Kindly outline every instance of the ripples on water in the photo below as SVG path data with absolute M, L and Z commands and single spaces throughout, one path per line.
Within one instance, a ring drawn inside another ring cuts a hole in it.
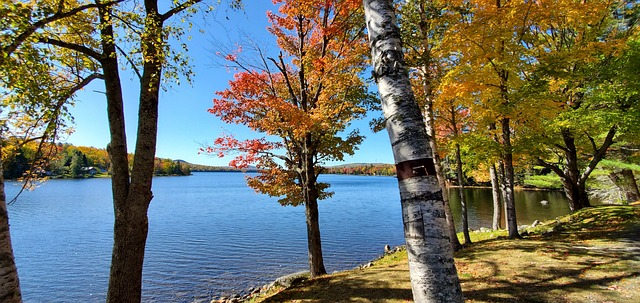
M 143 302 L 208 302 L 213 297 L 243 291 L 250 287 L 263 285 L 282 275 L 307 269 L 306 232 L 304 208 L 282 207 L 274 199 L 255 193 L 245 185 L 243 175 L 239 173 L 198 173 L 188 177 L 162 177 L 154 179 L 154 197 L 149 210 L 149 230 L 143 276 Z M 51 180 L 35 191 L 23 194 L 17 202 L 9 207 L 12 238 L 25 302 L 105 302 L 112 241 L 113 211 L 109 179 L 88 179 L 84 180 Z M 385 244 L 398 245 L 404 243 L 396 178 L 328 175 L 322 177 L 336 194 L 329 200 L 320 201 L 320 222 L 326 268 L 329 272 L 353 268 L 380 255 Z M 484 202 L 470 201 L 471 227 L 487 226 L 486 218 L 476 219 L 476 212 L 483 217 L 490 207 L 490 191 L 480 191 L 469 194 Z M 529 213 L 537 213 L 535 219 L 553 218 L 557 209 L 546 210 L 533 201 L 522 207 Z M 8 184 L 9 196 L 17 191 L 17 186 Z M 524 218 L 523 224 L 530 224 L 528 216 L 519 213 L 519 218 Z M 550 200 L 552 208 L 560 204 Z

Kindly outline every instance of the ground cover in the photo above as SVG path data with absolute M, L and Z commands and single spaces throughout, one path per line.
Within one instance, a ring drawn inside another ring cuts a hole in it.
M 632 206 L 603 206 L 584 210 L 528 229 L 529 234 L 522 240 L 508 240 L 496 233 L 472 233 L 474 243 L 456 254 L 456 263 L 464 294 L 467 302 L 505 302 L 630 303 L 640 302 L 640 208 Z M 374 261 L 370 267 L 337 273 L 298 283 L 288 288 L 275 288 L 251 302 L 412 302 L 406 252 L 400 251 Z

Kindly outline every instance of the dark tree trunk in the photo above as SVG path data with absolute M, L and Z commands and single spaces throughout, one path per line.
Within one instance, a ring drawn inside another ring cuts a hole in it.
M 326 270 L 323 262 L 323 258 L 321 240 L 317 199 L 311 199 L 305 203 L 305 209 L 307 229 L 308 249 L 308 259 L 311 277 L 317 277 L 326 274 Z
M 628 169 L 624 169 L 619 172 L 611 172 L 609 175 L 610 178 L 619 189 L 625 194 L 626 202 L 631 203 L 640 200 L 640 192 L 638 188 L 636 180 L 632 170 Z
M 130 183 L 125 172 L 128 168 L 126 157 L 126 148 L 125 133 L 121 99 L 110 102 L 109 113 L 112 141 L 109 147 L 111 158 L 118 158 L 118 161 L 112 163 L 115 181 L 113 185 L 115 218 L 114 233 L 114 243 L 107 301 L 108 303 L 141 302 L 142 271 L 148 228 L 147 212 L 152 196 L 151 189 L 156 145 L 159 93 L 163 59 L 162 48 L 158 41 L 164 41 L 162 34 L 163 21 L 158 12 L 156 0 L 146 0 L 145 5 L 146 12 L 145 29 L 145 38 L 141 41 L 144 61 L 139 101 L 138 128 L 134 160 Z M 116 172 L 121 173 L 116 177 Z M 118 122 L 122 118 L 122 123 Z M 116 146 L 121 148 L 116 150 Z
M 501 228 L 501 223 L 500 225 L 502 215 L 501 206 L 501 201 L 500 184 L 496 170 L 495 166 L 493 163 L 490 167 L 490 175 L 492 188 L 493 208 L 492 229 L 497 230 Z
M 3 173 L 2 148 L 2 143 L 0 140 L 0 302 L 7 303 L 18 303 L 22 302 L 19 280 L 12 247 L 10 232 L 10 228 L 6 200 L 5 187 Z
M 568 199 L 570 210 L 573 212 L 590 206 L 590 204 L 586 190 L 585 180 L 581 180 L 581 176 L 579 168 L 577 150 L 572 131 L 566 128 L 561 130 L 561 134 L 565 145 L 565 157 L 566 165 L 564 171 L 564 176 L 560 176 L 565 193 Z
M 444 302 L 457 303 L 464 301 L 454 261 L 446 224 L 442 191 L 438 183 L 425 125 L 420 109 L 415 101 L 403 56 L 399 29 L 396 22 L 392 0 L 364 0 L 365 15 L 372 55 L 373 73 L 382 101 L 382 107 L 396 165 L 402 210 L 405 237 L 409 262 L 409 268 L 414 301 L 422 303 L 429 302 Z
M 518 232 L 517 225 L 514 189 L 514 174 L 512 148 L 510 137 L 510 122 L 509 118 L 503 118 L 501 121 L 502 134 L 503 154 L 504 178 L 503 195 L 506 212 L 508 235 L 510 239 L 521 238 Z
M 578 161 L 578 152 L 575 143 L 574 135 L 572 130 L 568 128 L 561 129 L 561 136 L 563 140 L 564 146 L 557 144 L 554 146 L 563 151 L 565 160 L 565 166 L 563 170 L 557 165 L 550 164 L 539 158 L 538 163 L 554 171 L 561 179 L 565 193 L 568 199 L 569 207 L 572 212 L 591 206 L 586 189 L 586 181 L 597 165 L 604 157 L 608 149 L 614 142 L 613 140 L 617 131 L 617 126 L 613 124 L 610 128 L 601 146 L 598 148 L 594 139 L 587 134 L 588 139 L 590 140 L 593 151 L 590 162 L 581 174 Z
M 308 250 L 308 256 L 309 268 L 311 277 L 316 277 L 326 274 L 326 270 L 324 266 L 319 222 L 317 180 L 313 158 L 308 152 L 311 145 L 311 135 L 309 134 L 306 141 L 304 163 L 305 169 L 302 182 L 304 186 L 303 191 L 303 196 L 304 200 L 307 230 Z

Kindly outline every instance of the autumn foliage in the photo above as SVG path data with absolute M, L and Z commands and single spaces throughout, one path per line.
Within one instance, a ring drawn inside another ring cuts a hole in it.
M 362 138 L 357 131 L 345 132 L 352 119 L 365 115 L 368 98 L 360 75 L 364 68 L 366 54 L 359 1 L 273 1 L 280 6 L 277 12 L 266 12 L 270 23 L 268 31 L 275 36 L 280 52 L 277 57 L 268 57 L 260 52 L 258 65 L 243 60 L 243 48 L 221 55 L 233 66 L 239 70 L 234 76 L 226 90 L 217 92 L 218 97 L 213 100 L 213 107 L 208 111 L 228 123 L 241 124 L 267 136 L 259 139 L 239 140 L 229 133 L 220 137 L 204 151 L 222 156 L 233 152 L 237 156 L 229 164 L 240 169 L 255 164 L 260 172 L 259 176 L 249 178 L 249 185 L 261 193 L 283 197 L 280 203 L 294 205 L 302 203 L 302 187 L 309 173 L 317 176 L 322 169 L 319 164 L 327 160 L 341 160 L 344 154 L 352 154 Z M 327 197 L 320 189 L 317 194 L 319 198 Z

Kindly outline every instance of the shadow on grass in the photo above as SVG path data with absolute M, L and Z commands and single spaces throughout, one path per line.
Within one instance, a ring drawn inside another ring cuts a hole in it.
M 295 301 L 319 303 L 348 302 L 376 302 L 399 301 L 412 301 L 412 296 L 411 289 L 399 286 L 395 286 L 387 282 L 381 281 L 375 272 L 361 272 L 356 277 L 336 276 L 323 277 L 308 281 L 287 290 L 279 293 L 263 301 L 264 302 L 284 302 Z M 386 273 L 391 275 L 396 274 L 405 275 L 407 271 L 399 270 L 395 270 L 390 273 L 387 269 Z
M 469 300 L 484 302 L 592 302 L 586 299 L 581 300 L 577 297 L 586 298 L 595 293 L 612 302 L 633 302 L 633 298 L 640 298 L 638 290 L 612 291 L 609 287 L 621 281 L 640 280 L 640 261 L 638 252 L 635 248 L 640 247 L 640 243 L 635 235 L 629 232 L 630 237 L 620 237 L 628 233 L 623 232 L 616 235 L 606 235 L 612 241 L 608 243 L 587 244 L 579 242 L 543 239 L 506 241 L 488 241 L 459 253 L 456 258 L 461 266 L 461 280 L 465 297 Z M 563 300 L 570 294 L 574 299 Z
M 534 235 L 521 240 L 494 239 L 475 243 L 456 254 L 456 263 L 466 301 L 503 303 L 510 302 L 616 302 L 633 303 L 640 302 L 640 240 L 640 227 L 637 208 L 602 208 L 574 214 L 569 221 L 559 222 L 562 227 L 554 229 L 552 233 Z M 412 298 L 407 267 L 405 259 L 388 265 L 378 265 L 363 271 L 341 273 L 308 281 L 276 294 L 261 302 L 304 302 L 313 303 L 346 302 L 411 302 Z M 556 226 L 546 225 L 541 228 L 552 228 Z

